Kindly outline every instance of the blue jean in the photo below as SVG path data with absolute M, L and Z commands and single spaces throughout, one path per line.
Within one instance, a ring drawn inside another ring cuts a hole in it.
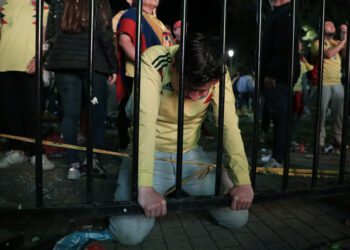
M 273 122 L 274 128 L 274 137 L 273 150 L 272 157 L 280 163 L 284 161 L 287 150 L 290 147 L 287 143 L 288 137 L 286 132 L 288 124 L 288 99 L 289 93 L 288 84 L 281 83 L 277 83 L 275 87 L 268 89 L 265 88 L 263 92 L 265 97 L 265 102 L 267 114 Z
M 65 144 L 77 145 L 78 124 L 80 117 L 82 102 L 86 103 L 86 99 L 89 95 L 88 84 L 88 71 L 67 71 L 65 72 L 56 72 L 55 74 L 56 82 L 61 99 L 63 110 L 62 131 Z M 106 117 L 107 87 L 106 83 L 107 79 L 107 76 L 99 73 L 94 72 L 94 84 L 93 95 L 97 98 L 98 102 L 97 104 L 93 105 L 93 147 L 99 147 L 103 145 L 104 137 L 104 125 Z M 78 151 L 67 149 L 67 155 L 69 164 L 79 161 Z
M 143 215 L 125 215 L 121 216 L 114 216 L 110 217 L 110 224 L 109 228 L 114 238 L 123 245 L 134 245 L 142 242 L 151 230 L 154 224 L 155 219 L 147 218 Z M 154 174 L 154 189 L 163 195 L 166 191 L 175 186 L 176 182 L 176 162 L 155 161 Z M 248 221 L 248 210 L 233 210 L 228 207 L 209 209 L 209 212 L 214 218 L 218 224 L 228 228 L 240 228 Z M 117 188 L 114 197 L 114 201 L 124 201 L 131 200 L 132 174 L 130 159 L 124 158 L 122 164 L 117 183 Z M 184 191 L 193 196 L 205 196 L 214 195 L 215 185 L 215 169 L 212 169 L 205 178 L 201 179 L 195 178 L 182 186 Z M 211 161 L 201 148 L 197 147 L 183 155 L 183 161 L 199 162 L 204 163 L 211 163 Z M 183 164 L 183 179 L 187 178 L 204 166 L 199 166 L 187 164 Z M 155 152 L 155 158 L 176 159 L 176 153 L 171 153 Z

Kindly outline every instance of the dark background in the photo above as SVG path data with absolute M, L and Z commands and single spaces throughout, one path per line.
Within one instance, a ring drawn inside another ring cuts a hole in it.
M 255 58 L 256 16 L 257 0 L 227 0 L 227 36 L 226 45 L 227 49 L 233 49 L 235 52 L 232 63 L 233 71 L 238 70 L 242 73 L 246 72 L 253 67 Z M 220 35 L 220 26 L 222 5 L 220 0 L 188 0 L 188 15 L 189 31 L 198 31 L 212 35 Z M 296 0 L 297 10 L 302 20 L 303 25 L 308 25 L 311 29 L 318 30 L 320 14 L 321 0 Z M 171 27 L 175 22 L 181 18 L 181 0 L 161 0 L 157 12 L 157 16 L 162 22 Z M 326 0 L 326 19 L 332 20 L 337 27 L 346 22 L 347 18 L 349 0 Z M 116 13 L 120 10 L 128 8 L 128 4 L 123 0 L 111 0 L 111 4 L 114 12 Z M 263 26 L 270 14 L 270 7 L 269 0 L 263 0 Z M 304 43 L 309 43 L 312 41 L 304 41 Z M 310 45 L 306 44 L 305 49 Z M 305 51 L 306 56 L 309 53 Z

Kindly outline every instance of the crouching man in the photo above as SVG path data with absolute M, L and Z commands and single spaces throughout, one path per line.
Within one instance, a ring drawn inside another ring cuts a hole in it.
M 114 238 L 123 245 L 132 245 L 140 243 L 151 230 L 154 224 L 155 218 L 166 215 L 167 211 L 166 201 L 162 195 L 176 184 L 176 163 L 161 161 L 154 159 L 176 159 L 177 143 L 179 72 L 181 51 L 178 46 L 167 47 L 155 46 L 148 49 L 142 54 L 140 91 L 141 95 L 140 100 L 138 189 L 138 201 L 146 215 L 114 216 L 110 218 L 110 230 Z M 220 48 L 220 43 L 217 39 L 196 33 L 188 36 L 186 43 L 184 83 L 184 109 L 183 162 L 213 163 L 198 145 L 201 127 L 211 104 L 216 121 L 218 117 L 219 101 L 219 80 L 224 73 L 221 67 L 223 60 Z M 246 157 L 235 111 L 234 97 L 232 91 L 229 75 L 227 71 L 226 76 L 224 125 L 224 147 L 228 157 L 228 162 L 232 171 L 233 181 L 227 181 L 228 174 L 225 170 L 223 176 L 226 184 L 225 189 L 232 197 L 231 207 L 214 208 L 209 211 L 217 223 L 227 228 L 240 228 L 247 222 L 248 216 L 247 209 L 251 206 L 254 195 L 249 176 L 248 163 Z M 215 185 L 215 169 L 213 169 L 202 179 L 195 178 L 182 186 L 183 190 L 193 196 L 205 196 L 214 195 Z M 125 159 L 122 164 L 118 179 L 118 184 L 114 199 L 118 201 L 131 200 L 131 175 L 132 171 L 131 160 Z M 183 164 L 183 178 L 185 179 L 204 166 Z

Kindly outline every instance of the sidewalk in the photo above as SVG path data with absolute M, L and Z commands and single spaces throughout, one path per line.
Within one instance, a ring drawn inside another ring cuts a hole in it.
M 350 194 L 345 197 L 336 197 L 323 199 L 279 201 L 266 204 L 254 204 L 250 210 L 250 220 L 244 228 L 237 230 L 228 230 L 213 224 L 208 215 L 205 211 L 179 212 L 170 211 L 167 216 L 157 220 L 154 228 L 142 244 L 131 247 L 125 247 L 109 241 L 107 250 L 114 249 L 140 249 L 144 250 L 183 249 L 227 249 L 350 249 L 350 228 L 349 224 L 350 214 Z M 51 249 L 57 240 L 63 236 L 75 231 L 100 230 L 108 226 L 108 218 L 97 218 L 50 220 L 35 220 L 31 218 L 0 218 L 0 244 L 9 239 L 15 239 L 7 246 L 1 246 L 0 249 Z M 35 167 L 28 162 L 0 170 L 0 207 L 24 208 L 35 205 Z M 54 158 L 56 169 L 43 172 L 44 190 L 44 205 L 48 206 L 86 203 L 86 187 L 85 178 L 78 181 L 69 181 L 65 179 L 66 173 L 66 166 L 63 158 Z M 109 202 L 115 189 L 116 177 L 121 160 L 117 157 L 103 156 L 101 160 L 109 174 L 106 180 L 94 179 L 94 202 Z M 257 174 L 257 192 L 265 192 L 281 189 L 282 176 L 267 174 Z M 288 190 L 305 189 L 310 188 L 310 178 L 299 176 L 290 176 Z M 291 158 L 291 168 L 303 168 L 310 169 L 312 165 L 312 159 L 308 158 L 301 154 L 292 153 Z M 328 156 L 320 155 L 320 169 L 327 169 L 334 170 L 338 169 L 339 156 Z M 319 187 L 335 186 L 338 178 L 319 178 Z M 348 154 L 346 166 L 350 166 L 350 158 Z M 346 181 L 348 184 L 350 175 L 346 174 Z M 216 157 L 213 151 L 210 155 Z
M 154 250 L 173 249 L 206 249 L 210 250 L 219 249 L 320 249 L 350 249 L 350 226 L 345 226 L 345 220 L 350 218 L 349 201 L 350 195 L 346 197 L 317 200 L 300 200 L 277 202 L 264 205 L 255 205 L 251 208 L 249 221 L 244 228 L 237 230 L 228 230 L 214 224 L 205 211 L 182 212 L 170 212 L 167 216 L 157 220 L 153 229 L 142 244 L 131 247 L 126 247 L 109 241 L 107 250 L 112 249 Z M 77 230 L 103 229 L 108 223 L 106 218 L 92 218 L 81 220 L 73 220 L 47 221 L 41 220 L 35 221 L 18 219 L 8 220 L 1 226 L 1 242 L 4 238 L 4 229 L 12 231 L 8 235 L 23 235 L 24 245 L 12 249 L 52 249 L 53 245 L 60 236 L 65 235 Z M 340 248 L 331 248 L 330 242 L 338 242 L 332 245 Z

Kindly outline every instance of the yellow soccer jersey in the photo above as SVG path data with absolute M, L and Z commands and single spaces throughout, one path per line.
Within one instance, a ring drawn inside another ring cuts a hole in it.
M 138 182 L 139 186 L 153 186 L 154 151 L 175 153 L 177 149 L 178 97 L 178 93 L 173 89 L 171 81 L 172 77 L 171 66 L 171 61 L 179 47 L 177 46 L 168 47 L 154 46 L 145 51 L 142 55 L 140 93 L 139 152 L 139 157 Z M 240 132 L 234 104 L 234 97 L 231 86 L 229 74 L 227 72 L 226 77 L 224 124 L 224 147 L 228 156 L 229 164 L 234 173 L 234 185 L 240 185 L 250 184 L 248 165 Z M 200 136 L 200 131 L 201 125 L 206 116 L 210 103 L 213 107 L 213 111 L 216 121 L 218 120 L 219 92 L 219 82 L 201 96 L 199 100 L 195 102 L 189 99 L 185 99 L 184 104 L 184 114 L 183 149 L 184 153 L 196 147 Z
M 35 1 L 23 0 L 7 0 L 3 6 L 3 10 L 2 12 L 4 15 L 1 28 L 0 51 L 0 72 L 11 71 L 19 71 L 26 72 L 28 63 L 29 63 L 35 55 L 36 27 L 36 10 Z M 46 25 L 49 7 L 45 4 L 44 6 L 43 25 Z
M 331 58 L 324 58 L 323 71 L 323 85 L 333 85 L 341 83 L 341 59 L 339 53 L 338 53 Z M 332 40 L 330 41 L 324 40 L 324 49 L 329 49 L 339 44 L 339 41 Z M 312 54 L 317 56 L 318 55 L 319 45 L 319 41 L 317 40 L 313 45 L 311 49 Z

